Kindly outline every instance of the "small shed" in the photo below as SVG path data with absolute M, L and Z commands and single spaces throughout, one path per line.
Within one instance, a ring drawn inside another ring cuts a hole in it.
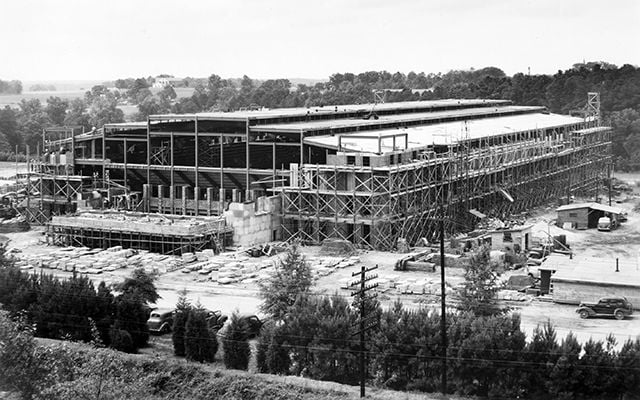
M 594 302 L 602 297 L 613 296 L 624 296 L 633 304 L 634 308 L 640 307 L 640 267 L 636 258 L 617 259 L 613 258 L 568 257 L 559 255 L 547 259 L 540 268 L 541 276 L 545 271 L 549 275 L 554 303 L 578 304 L 583 301 Z
M 507 229 L 499 229 L 490 231 L 486 233 L 491 237 L 491 248 L 495 250 L 502 250 L 508 252 L 514 252 L 518 253 L 521 251 L 529 250 L 531 246 L 531 236 L 532 225 L 528 225 L 524 226 L 517 226 Z
M 609 217 L 614 226 L 618 225 L 620 221 L 620 217 L 624 210 L 599 203 L 592 202 L 590 203 L 580 203 L 563 205 L 557 209 L 557 220 L 556 224 L 561 228 L 570 227 L 574 229 L 580 229 L 597 228 L 598 220 L 602 217 Z

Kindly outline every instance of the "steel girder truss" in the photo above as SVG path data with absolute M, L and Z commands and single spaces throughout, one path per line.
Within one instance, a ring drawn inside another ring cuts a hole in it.
M 348 166 L 304 165 L 299 171 L 299 186 L 283 189 L 283 233 L 285 238 L 295 238 L 316 244 L 327 238 L 347 239 L 360 247 L 383 250 L 393 249 L 399 237 L 405 238 L 414 245 L 422 238 L 431 238 L 437 227 L 436 222 L 445 217 L 447 231 L 469 230 L 472 226 L 472 216 L 468 211 L 473 208 L 491 216 L 505 218 L 510 215 L 571 194 L 589 194 L 603 177 L 602 173 L 610 161 L 610 131 L 606 128 L 589 128 L 592 122 L 546 130 L 534 130 L 501 137 L 490 137 L 452 146 L 438 157 L 395 166 L 376 168 Z

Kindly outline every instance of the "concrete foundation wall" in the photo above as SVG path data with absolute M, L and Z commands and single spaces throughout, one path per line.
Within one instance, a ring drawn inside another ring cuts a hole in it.
M 584 282 L 569 282 L 553 280 L 553 301 L 559 303 L 574 304 L 578 304 L 583 301 L 588 302 L 596 302 L 600 297 L 613 296 L 622 296 L 632 303 L 635 309 L 640 309 L 640 286 L 626 286 L 610 284 L 603 284 Z
M 260 197 L 254 201 L 241 203 L 230 203 L 227 211 L 223 212 L 228 226 L 233 228 L 233 241 L 234 245 L 245 246 L 250 246 L 267 242 L 281 239 L 281 200 L 279 196 L 272 196 L 268 197 Z

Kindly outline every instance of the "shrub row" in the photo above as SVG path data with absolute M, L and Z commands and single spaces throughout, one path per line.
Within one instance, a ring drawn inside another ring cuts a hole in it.
M 506 314 L 484 317 L 466 313 L 447 314 L 447 378 L 449 391 L 464 395 L 540 399 L 545 398 L 588 399 L 619 398 L 626 393 L 640 393 L 640 339 L 625 342 L 617 351 L 615 338 L 611 336 L 605 341 L 590 340 L 582 346 L 571 333 L 559 341 L 553 327 L 549 324 L 537 328 L 529 342 L 521 329 L 519 314 Z M 352 336 L 356 313 L 343 297 L 336 296 L 332 298 L 300 298 L 282 324 L 266 324 L 258 345 L 257 362 L 259 371 L 268 373 L 302 375 L 317 379 L 353 384 L 358 382 L 357 337 Z M 370 384 L 400 390 L 440 391 L 442 360 L 440 314 L 425 309 L 409 310 L 397 303 L 387 311 L 376 310 L 379 316 L 379 329 L 368 333 L 367 374 Z

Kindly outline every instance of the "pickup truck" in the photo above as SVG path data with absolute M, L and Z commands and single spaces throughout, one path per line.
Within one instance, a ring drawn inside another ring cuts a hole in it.
M 625 297 L 606 297 L 598 300 L 598 302 L 594 303 L 581 302 L 576 310 L 580 317 L 584 319 L 589 317 L 603 315 L 613 315 L 616 319 L 621 320 L 633 313 L 633 307 L 631 303 L 629 303 Z

